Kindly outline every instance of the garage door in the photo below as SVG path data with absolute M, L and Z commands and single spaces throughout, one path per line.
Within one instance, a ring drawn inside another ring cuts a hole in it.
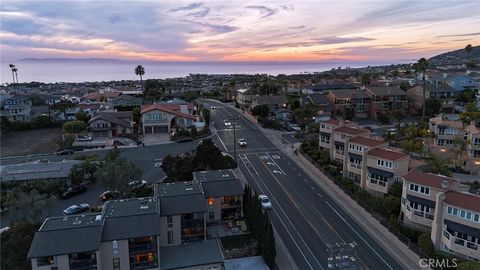
M 146 126 L 145 129 L 145 134 L 152 134 L 152 127 L 150 126 Z
M 155 134 L 160 133 L 168 133 L 168 126 L 155 126 L 154 128 L 154 132 Z

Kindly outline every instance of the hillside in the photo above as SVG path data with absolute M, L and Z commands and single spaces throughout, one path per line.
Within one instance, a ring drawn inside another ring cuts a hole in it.
M 458 64 L 462 64 L 466 62 L 468 58 L 469 59 L 473 60 L 477 65 L 480 61 L 480 46 L 475 46 L 471 48 L 473 49 L 472 50 L 469 55 L 463 48 L 458 50 L 452 51 L 438 55 L 433 57 L 428 60 L 430 64 L 435 65 Z

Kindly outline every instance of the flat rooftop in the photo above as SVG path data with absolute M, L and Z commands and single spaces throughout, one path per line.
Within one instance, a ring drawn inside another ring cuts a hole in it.
M 108 201 L 105 206 L 103 213 L 106 218 L 115 217 L 135 216 L 145 214 L 152 214 L 159 213 L 158 205 L 157 201 L 155 197 L 147 197 L 145 198 L 137 198 L 117 200 Z
M 74 215 L 70 216 L 58 217 L 50 217 L 46 219 L 39 230 L 40 231 L 44 231 L 61 230 L 71 228 L 76 228 L 94 226 L 100 226 L 102 223 L 102 215 L 99 213 L 93 213 L 95 214 Z
M 185 182 L 162 183 L 160 183 L 155 185 L 155 195 L 161 197 L 167 197 L 187 195 L 198 194 L 202 194 L 203 192 L 199 183 L 195 181 L 187 181 Z
M 203 171 L 199 171 L 193 172 L 193 176 L 195 180 L 202 182 L 215 181 L 226 180 L 237 179 L 237 178 L 234 173 L 233 170 L 229 169 L 227 170 L 217 170 Z
M 218 263 L 223 263 L 223 256 L 216 238 L 204 241 L 194 242 L 186 244 L 168 247 L 164 247 L 160 248 L 161 259 L 160 262 L 160 270 L 166 270 L 175 269 Z
M 25 163 L 8 165 L 0 166 L 0 177 L 1 181 L 22 181 L 42 179 L 49 179 L 66 178 L 69 174 L 72 167 L 76 164 L 81 162 L 77 160 L 65 160 L 58 162 L 40 162 L 40 161 Z

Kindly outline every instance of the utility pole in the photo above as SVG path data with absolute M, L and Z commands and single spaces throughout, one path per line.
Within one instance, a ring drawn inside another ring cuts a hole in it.
M 234 157 L 236 163 L 237 161 L 236 146 L 237 145 L 236 138 L 236 118 L 234 118 L 232 119 L 233 123 L 233 129 L 234 133 L 233 131 L 234 139 Z

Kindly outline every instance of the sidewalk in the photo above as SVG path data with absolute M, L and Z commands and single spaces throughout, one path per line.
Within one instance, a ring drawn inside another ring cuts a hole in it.
M 261 127 L 257 122 L 252 120 L 250 115 L 248 119 L 257 125 L 264 135 L 282 151 L 301 167 L 323 190 L 327 191 L 332 195 L 331 197 L 339 205 L 365 230 L 385 249 L 406 269 L 421 269 L 419 265 L 420 257 L 400 241 L 396 236 L 392 234 L 382 225 L 351 198 L 346 194 L 318 169 L 301 155 L 295 155 L 292 148 L 285 146 L 282 142 L 281 137 L 282 131 L 267 129 Z M 235 109 L 241 113 L 241 110 Z M 249 115 L 245 112 L 245 116 Z

